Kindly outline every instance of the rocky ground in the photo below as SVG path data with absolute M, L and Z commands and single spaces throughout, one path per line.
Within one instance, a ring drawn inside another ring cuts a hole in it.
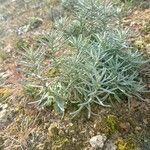
M 49 31 L 53 24 L 54 17 L 59 17 L 60 13 L 58 5 L 59 1 L 53 0 L 0 0 L 0 149 L 3 150 L 90 150 L 94 149 L 113 150 L 150 150 L 150 105 L 148 102 L 144 102 L 133 100 L 129 103 L 116 104 L 110 109 L 94 110 L 100 115 L 96 116 L 92 116 L 89 120 L 84 113 L 74 119 L 70 119 L 67 114 L 63 117 L 48 109 L 38 108 L 30 104 L 31 98 L 24 94 L 22 84 L 23 80 L 23 76 L 21 72 L 21 67 L 19 63 L 19 50 L 24 46 L 34 46 L 34 43 L 45 33 Z M 149 54 L 150 52 L 150 9 L 146 9 L 142 10 L 140 9 L 134 11 L 126 17 L 122 18 L 122 25 L 129 28 L 133 31 L 130 40 L 132 44 L 142 51 Z

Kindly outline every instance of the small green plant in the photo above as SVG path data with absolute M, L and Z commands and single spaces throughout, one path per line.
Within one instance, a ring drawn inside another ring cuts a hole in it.
M 55 59 L 55 53 L 61 49 L 62 47 L 63 40 L 63 36 L 62 33 L 57 30 L 52 30 L 49 34 L 45 34 L 39 41 L 43 46 L 47 46 L 48 47 L 47 52 L 46 50 L 47 55 L 53 59 Z
M 117 13 L 121 10 L 111 3 L 101 2 L 98 0 L 78 0 L 74 5 L 71 0 L 67 0 L 62 3 L 74 7 L 67 18 L 63 18 L 56 22 L 56 29 L 41 39 L 42 47 L 45 45 L 49 48 L 37 50 L 27 49 L 23 55 L 22 61 L 26 68 L 27 80 L 30 81 L 30 86 L 38 88 L 37 96 L 38 100 L 32 103 L 37 103 L 43 106 L 52 106 L 59 112 L 64 112 L 67 106 L 75 105 L 76 109 L 71 115 L 75 116 L 83 110 L 87 109 L 89 118 L 92 113 L 93 106 L 97 105 L 105 107 L 111 107 L 111 103 L 116 101 L 120 102 L 133 97 L 137 97 L 142 100 L 143 100 L 142 94 L 146 91 L 145 84 L 144 84 L 140 75 L 140 69 L 147 61 L 143 55 L 129 45 L 127 41 L 128 35 L 128 31 L 117 26 L 114 26 L 114 22 L 118 17 Z M 56 56 L 56 53 L 66 48 L 71 49 L 71 53 L 68 55 L 63 55 L 61 58 Z M 52 72 L 52 70 L 59 70 L 56 75 L 45 76 L 45 70 Z M 50 60 L 50 63 L 46 64 L 47 51 L 49 51 L 48 59 Z M 67 19 L 70 21 L 66 23 Z
M 108 2 L 97 0 L 77 0 L 73 5 L 73 1 L 71 0 L 65 0 L 63 3 L 63 7 L 64 5 L 66 6 L 67 4 L 67 8 L 71 7 L 72 9 L 70 10 L 71 16 L 73 18 L 74 18 L 68 25 L 64 31 L 65 35 L 72 36 L 79 36 L 81 33 L 83 36 L 87 36 L 90 34 L 100 32 L 105 30 L 110 26 L 112 22 L 112 18 L 117 18 L 119 13 L 120 13 L 120 9 L 114 5 L 110 2 Z M 109 21 L 109 25 L 108 23 Z
M 82 45 L 78 46 L 79 48 L 79 52 L 63 64 L 63 72 L 60 78 L 60 82 L 62 86 L 62 89 L 70 101 L 69 102 L 75 103 L 78 105 L 79 109 L 73 113 L 75 115 L 80 112 L 83 108 L 87 108 L 90 116 L 93 102 L 101 106 L 110 107 L 109 103 L 115 100 L 119 102 L 128 98 L 135 96 L 141 99 L 143 98 L 139 95 L 145 90 L 144 84 L 139 74 L 139 68 L 146 62 L 141 54 L 136 51 L 135 52 L 129 47 L 124 42 L 119 40 L 119 36 L 115 33 L 117 35 L 113 36 L 105 33 L 105 37 L 100 38 L 99 35 L 96 35 L 97 42 L 92 43 L 87 45 L 83 47 Z M 73 101 L 70 100 L 73 98 Z
M 24 52 L 21 52 L 22 56 L 22 59 L 21 64 L 23 64 L 25 69 L 24 71 L 28 74 L 33 73 L 38 75 L 41 71 L 43 65 L 42 64 L 44 60 L 44 54 L 45 52 L 40 49 L 35 50 L 31 48 L 24 48 Z

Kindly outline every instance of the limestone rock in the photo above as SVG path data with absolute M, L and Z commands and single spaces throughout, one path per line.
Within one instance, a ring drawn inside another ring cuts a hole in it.
M 100 149 L 104 147 L 105 142 L 107 139 L 107 137 L 103 134 L 101 135 L 97 135 L 93 137 L 90 139 L 90 143 L 93 148 L 98 149 L 99 148 Z

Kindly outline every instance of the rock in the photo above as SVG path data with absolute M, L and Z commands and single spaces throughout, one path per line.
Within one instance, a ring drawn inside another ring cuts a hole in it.
M 104 146 L 105 142 L 107 139 L 107 137 L 103 134 L 101 135 L 97 135 L 91 138 L 90 141 L 91 146 L 96 149 L 102 149 Z
M 117 150 L 117 146 L 111 141 L 108 141 L 105 145 L 105 146 L 104 150 Z

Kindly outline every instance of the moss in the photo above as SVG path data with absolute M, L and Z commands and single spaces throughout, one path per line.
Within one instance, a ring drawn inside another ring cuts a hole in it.
M 144 33 L 145 34 L 146 34 L 150 33 L 150 21 L 146 23 L 142 30 Z
M 127 146 L 126 148 L 127 143 L 121 138 L 119 138 L 114 142 L 117 147 L 117 150 L 127 150 Z
M 50 138 L 54 137 L 53 138 L 58 136 L 59 128 L 59 127 L 58 123 L 52 123 L 48 129 L 48 134 Z
M 53 68 L 55 67 L 51 68 L 47 71 L 45 72 L 45 76 L 50 77 L 54 77 L 58 75 L 59 75 L 60 71 L 59 72 L 59 68 Z
M 11 95 L 12 91 L 10 88 L 0 88 L 0 96 L 1 100 L 5 98 L 6 98 Z
M 107 136 L 111 135 L 117 131 L 118 129 L 118 119 L 115 115 L 109 114 L 107 116 L 97 119 L 95 119 L 94 123 L 94 127 L 95 131 L 98 131 L 107 135 Z
M 128 139 L 119 138 L 115 140 L 114 143 L 117 147 L 117 150 L 136 150 L 136 146 L 134 141 L 130 138 Z
M 25 114 L 25 110 L 23 106 L 22 105 L 18 105 L 15 107 L 15 111 L 16 113 Z
M 117 124 L 118 120 L 117 122 L 117 117 L 113 115 L 108 115 L 106 118 L 106 123 L 108 130 L 110 134 L 115 133 L 113 132 L 117 131 Z
M 68 139 L 64 137 L 59 136 L 53 141 L 52 146 L 52 150 L 65 150 L 63 149 L 67 150 L 68 149 L 69 150 L 70 146 L 69 144 L 69 140 Z
M 134 46 L 140 49 L 144 48 L 144 43 L 143 39 L 137 39 L 136 41 L 135 39 Z

